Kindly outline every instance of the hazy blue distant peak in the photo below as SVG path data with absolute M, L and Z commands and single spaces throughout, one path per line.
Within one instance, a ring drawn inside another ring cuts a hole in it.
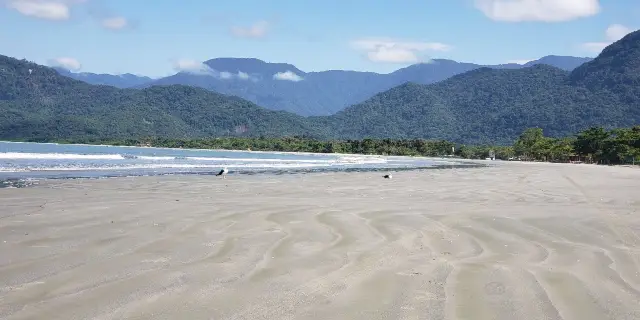
M 267 62 L 254 58 L 216 58 L 204 62 L 204 64 L 215 70 L 222 72 L 238 73 L 241 72 L 249 74 L 257 74 L 270 77 L 278 73 L 292 72 L 299 76 L 304 76 L 306 73 L 293 65 L 286 63 L 273 63 Z
M 564 56 L 548 55 L 536 60 L 530 61 L 524 64 L 525 68 L 526 67 L 538 64 L 545 64 L 553 66 L 568 71 L 570 71 L 587 62 L 591 61 L 594 58 L 582 57 Z
M 136 75 L 129 73 L 115 75 L 107 74 L 99 74 L 87 72 L 73 72 L 67 69 L 60 67 L 53 67 L 59 74 L 78 80 L 86 82 L 90 84 L 103 85 L 108 85 L 120 88 L 126 88 L 138 86 L 153 81 L 153 79 L 149 77 Z
M 213 58 L 207 61 L 188 64 L 190 72 L 184 72 L 157 80 L 137 87 L 147 87 L 153 85 L 179 84 L 199 87 L 225 94 L 238 96 L 273 110 L 284 110 L 303 115 L 326 115 L 335 113 L 350 105 L 359 103 L 378 93 L 407 82 L 428 84 L 444 80 L 459 74 L 483 67 L 489 67 L 495 69 L 519 69 L 527 67 L 516 63 L 486 66 L 447 59 L 436 59 L 408 66 L 387 74 L 368 72 L 341 70 L 332 70 L 307 73 L 288 63 L 271 63 L 255 58 L 227 58 Z M 558 59 L 548 59 L 548 64 L 569 71 L 575 66 L 564 63 L 555 64 Z M 539 59 L 529 64 L 539 64 L 544 59 Z M 581 58 L 573 58 L 579 63 Z

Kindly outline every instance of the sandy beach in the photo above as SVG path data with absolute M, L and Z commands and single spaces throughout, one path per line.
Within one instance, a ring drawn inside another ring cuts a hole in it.
M 640 170 L 634 168 L 567 165 L 504 163 L 490 168 L 448 169 L 396 172 L 391 180 L 381 179 L 382 173 L 329 173 L 263 176 L 231 175 L 225 180 L 210 176 L 178 176 L 46 181 L 26 189 L 0 189 L 0 319 L 469 319 L 598 319 L 640 319 Z

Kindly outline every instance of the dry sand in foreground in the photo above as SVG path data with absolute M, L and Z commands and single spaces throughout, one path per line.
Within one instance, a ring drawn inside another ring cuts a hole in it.
M 640 169 L 580 165 L 508 164 L 490 168 L 432 170 L 396 173 L 392 180 L 381 179 L 381 173 L 342 173 L 274 176 L 230 176 L 226 181 L 212 177 L 157 177 L 54 181 L 29 189 L 0 189 L 0 319 L 475 319 L 640 319 Z

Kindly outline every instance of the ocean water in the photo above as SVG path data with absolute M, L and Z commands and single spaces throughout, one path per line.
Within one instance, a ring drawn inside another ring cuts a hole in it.
M 215 174 L 225 167 L 229 169 L 229 175 L 240 174 L 271 173 L 275 174 L 326 171 L 402 170 L 465 165 L 461 162 L 427 158 L 326 154 L 206 150 L 86 145 L 73 145 L 42 143 L 28 143 L 0 142 L 0 181 L 23 179 L 54 178 L 92 178 L 122 176 L 158 175 L 171 174 Z

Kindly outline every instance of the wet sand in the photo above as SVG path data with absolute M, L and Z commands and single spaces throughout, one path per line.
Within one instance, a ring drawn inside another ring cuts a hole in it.
M 634 168 L 506 163 L 490 168 L 428 170 L 394 173 L 392 180 L 381 179 L 382 173 L 339 173 L 269 176 L 229 176 L 227 181 L 208 176 L 180 176 L 51 181 L 26 189 L 0 189 L 0 319 L 475 319 L 640 319 L 640 170 Z

